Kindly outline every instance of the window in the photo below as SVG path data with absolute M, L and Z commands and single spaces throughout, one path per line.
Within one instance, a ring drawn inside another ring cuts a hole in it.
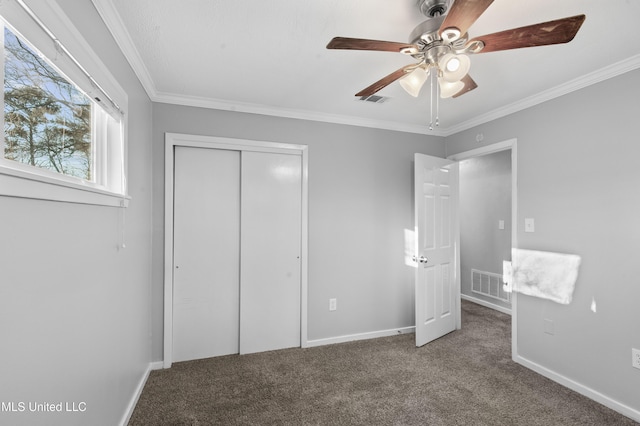
M 125 171 L 125 126 L 126 95 L 62 12 L 55 2 L 30 2 L 32 9 L 22 0 L 9 0 L 0 3 L 1 26 L 4 49 L 1 67 L 4 82 L 3 99 L 3 131 L 0 140 L 0 195 L 105 205 L 125 206 L 127 202 Z M 47 22 L 41 21 L 40 16 L 45 16 Z M 78 58 L 85 59 L 81 65 Z
M 94 154 L 92 135 L 92 118 L 93 101 L 54 69 L 19 37 L 5 26 L 4 31 L 4 158 L 24 164 L 49 170 L 93 182 Z

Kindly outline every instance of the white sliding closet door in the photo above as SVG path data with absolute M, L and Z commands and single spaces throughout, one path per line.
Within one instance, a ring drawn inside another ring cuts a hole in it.
M 301 156 L 256 152 L 243 152 L 242 156 L 241 237 L 241 296 L 240 353 L 249 353 L 300 346 L 300 301 L 301 209 Z
M 240 258 L 240 151 L 175 147 L 174 194 L 174 236 L 173 361 L 180 361 L 239 353 L 239 282 Z
M 239 353 L 249 353 L 300 346 L 301 246 L 302 161 L 299 155 L 249 151 L 183 147 L 177 146 L 174 152 L 174 263 L 173 288 L 173 362 Z

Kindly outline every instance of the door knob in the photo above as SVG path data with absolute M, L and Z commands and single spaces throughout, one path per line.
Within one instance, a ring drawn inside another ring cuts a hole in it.
M 427 263 L 428 261 L 428 259 L 426 257 L 422 256 L 419 257 L 421 258 L 416 258 L 416 256 L 413 256 L 413 261 L 416 262 L 423 263 Z

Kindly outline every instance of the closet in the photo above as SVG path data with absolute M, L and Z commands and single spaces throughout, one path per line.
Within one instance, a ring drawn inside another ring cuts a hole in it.
M 180 361 L 240 353 L 248 353 L 301 346 L 301 270 L 302 156 L 286 152 L 183 146 L 173 146 L 173 212 L 172 361 Z

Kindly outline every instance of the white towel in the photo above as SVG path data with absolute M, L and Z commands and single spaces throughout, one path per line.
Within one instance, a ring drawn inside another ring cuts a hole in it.
M 548 299 L 561 304 L 567 304 L 571 302 L 581 260 L 580 256 L 576 255 L 546 252 L 520 249 L 512 249 L 512 265 L 511 284 L 513 291 L 532 296 Z

